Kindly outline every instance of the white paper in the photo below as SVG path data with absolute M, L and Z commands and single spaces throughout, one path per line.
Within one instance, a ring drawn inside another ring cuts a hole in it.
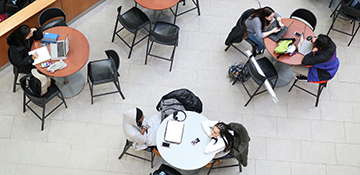
M 46 61 L 51 59 L 51 57 L 48 50 L 46 46 L 44 46 L 39 48 L 28 52 L 29 55 L 34 55 L 36 51 L 36 53 L 40 56 L 34 60 L 33 65 L 35 65 Z
M 265 77 L 265 74 L 264 73 L 258 64 L 255 58 L 249 50 L 248 49 L 245 53 L 250 57 L 250 61 L 252 62 L 259 73 L 261 75 Z M 267 90 L 272 97 L 273 100 L 276 104 L 278 101 L 278 99 L 269 81 L 268 80 L 267 78 L 264 83 L 264 85 Z
M 184 127 L 184 123 L 182 122 L 177 121 L 173 120 L 168 120 L 166 129 L 165 133 L 165 137 L 164 140 L 168 142 L 175 143 L 176 143 L 180 144 L 182 139 L 183 131 Z

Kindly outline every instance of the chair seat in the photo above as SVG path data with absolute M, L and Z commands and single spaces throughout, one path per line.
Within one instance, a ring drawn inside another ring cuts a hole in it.
M 133 7 L 126 12 L 120 16 L 118 16 L 118 19 L 125 28 L 131 32 L 134 33 L 138 30 L 137 29 L 141 28 L 148 24 L 149 20 L 149 19 L 144 12 L 143 12 L 139 9 L 135 7 Z M 132 23 L 129 25 L 123 23 L 125 23 Z
M 112 65 L 110 64 L 110 60 L 97 60 L 99 61 L 94 61 L 89 63 L 89 75 L 90 81 L 94 84 L 100 84 L 113 81 L 113 76 L 111 75 L 115 74 L 111 71 L 110 66 Z
M 277 72 L 275 68 L 271 62 L 265 57 L 262 58 L 258 60 L 257 61 L 257 62 L 263 71 L 266 77 L 269 79 L 273 78 L 277 76 Z
M 179 27 L 173 24 L 164 22 L 156 22 L 154 29 L 150 31 L 151 35 L 150 34 L 150 39 L 155 41 L 156 42 L 166 45 L 177 45 L 178 34 L 179 32 Z
M 63 18 L 59 18 L 61 19 L 58 19 L 51 21 L 50 22 L 46 24 L 41 27 L 42 29 L 42 31 L 44 31 L 50 28 L 57 26 L 67 26 L 67 25 Z

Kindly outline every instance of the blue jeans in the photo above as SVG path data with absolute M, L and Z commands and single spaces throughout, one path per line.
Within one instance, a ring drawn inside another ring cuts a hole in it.
M 248 34 L 248 38 L 255 43 L 256 43 L 256 49 L 261 50 L 265 49 L 266 48 L 262 39 L 261 41 L 256 35 L 255 37 L 255 33 L 249 32 Z

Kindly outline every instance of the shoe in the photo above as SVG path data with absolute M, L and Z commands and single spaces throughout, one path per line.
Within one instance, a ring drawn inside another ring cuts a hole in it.
M 217 165 L 219 162 L 219 160 L 217 160 L 213 163 L 209 163 L 205 166 L 208 168 L 209 168 L 213 165 L 211 164 Z
M 264 49 L 258 50 L 260 49 L 256 49 L 255 53 L 256 51 L 256 55 L 263 54 L 264 53 Z
M 297 79 L 300 81 L 307 81 L 308 77 L 307 79 L 307 76 L 301 75 L 297 75 L 296 78 Z

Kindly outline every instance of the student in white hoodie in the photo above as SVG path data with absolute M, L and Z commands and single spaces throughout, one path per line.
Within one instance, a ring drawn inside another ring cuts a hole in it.
M 160 112 L 157 113 L 149 117 L 145 117 L 140 109 L 136 107 L 132 107 L 134 108 L 129 108 L 127 111 L 122 114 L 124 118 L 123 123 L 123 129 L 126 137 L 129 141 L 133 142 L 133 146 L 136 151 L 140 150 L 145 149 L 150 146 L 156 146 L 156 133 L 159 126 L 161 122 L 161 116 Z

